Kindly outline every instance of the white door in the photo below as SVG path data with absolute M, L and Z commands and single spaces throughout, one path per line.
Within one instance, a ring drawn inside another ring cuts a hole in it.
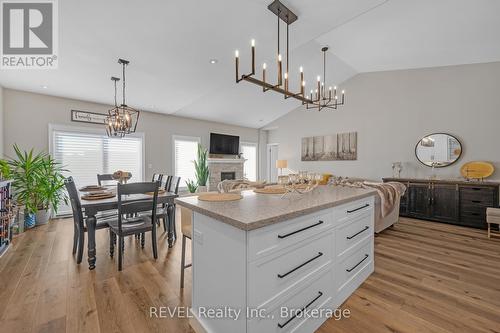
M 267 181 L 271 183 L 276 183 L 278 180 L 278 170 L 276 167 L 276 162 L 278 159 L 278 154 L 279 148 L 278 144 L 268 144 L 267 147 Z

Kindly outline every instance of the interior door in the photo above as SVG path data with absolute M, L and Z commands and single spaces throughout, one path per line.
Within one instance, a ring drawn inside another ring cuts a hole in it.
M 278 170 L 276 167 L 276 161 L 278 160 L 278 156 L 279 146 L 276 144 L 268 144 L 267 149 L 267 181 L 271 183 L 276 183 L 278 180 Z

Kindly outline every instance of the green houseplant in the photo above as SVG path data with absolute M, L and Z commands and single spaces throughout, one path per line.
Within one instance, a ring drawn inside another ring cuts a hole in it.
M 186 182 L 186 184 L 187 188 L 190 193 L 196 193 L 198 186 L 196 182 L 192 180 L 188 179 Z
M 209 171 L 207 158 L 208 154 L 208 150 L 204 148 L 201 144 L 198 144 L 197 159 L 194 163 L 195 167 L 195 174 L 198 187 L 198 192 L 207 192 L 207 184 L 209 176 Z
M 64 186 L 64 177 L 62 174 L 64 170 L 61 165 L 54 160 L 49 154 L 42 152 L 35 154 L 33 148 L 29 151 L 23 151 L 16 145 L 14 145 L 15 158 L 9 158 L 0 162 L 0 166 L 2 173 L 5 177 L 13 180 L 13 194 L 15 199 L 18 204 L 24 206 L 25 214 L 25 222 L 28 227 L 32 227 L 36 219 L 38 224 L 43 224 L 48 222 L 50 208 L 57 212 L 58 205 L 63 202 L 67 203 L 67 198 L 66 194 L 63 190 Z

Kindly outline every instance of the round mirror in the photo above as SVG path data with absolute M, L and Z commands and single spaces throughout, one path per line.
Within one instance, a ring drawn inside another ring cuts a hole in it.
M 418 142 L 415 148 L 415 153 L 418 160 L 423 164 L 430 167 L 437 167 L 437 168 L 449 166 L 458 160 L 462 153 L 462 146 L 459 140 L 455 137 L 451 135 L 443 133 L 434 133 L 436 134 L 431 134 L 424 137 Z

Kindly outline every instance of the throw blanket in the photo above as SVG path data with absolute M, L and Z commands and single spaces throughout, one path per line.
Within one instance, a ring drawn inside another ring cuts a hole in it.
M 354 181 L 356 182 L 351 181 L 347 178 L 344 179 L 340 178 L 334 182 L 335 185 L 364 188 L 374 188 L 377 192 L 381 200 L 381 214 L 383 218 L 390 214 L 396 207 L 395 206 L 396 200 L 405 194 L 406 190 L 406 186 L 403 184 L 398 182 L 378 183 L 366 181 Z

